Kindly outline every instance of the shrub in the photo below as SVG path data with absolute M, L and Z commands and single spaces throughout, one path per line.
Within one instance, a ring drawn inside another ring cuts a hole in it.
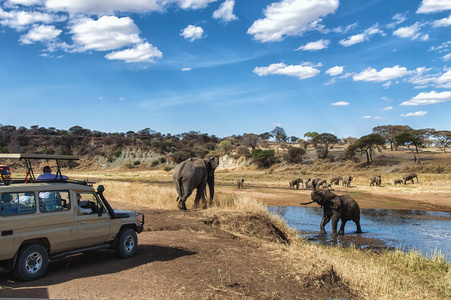
M 171 157 L 172 161 L 176 163 L 180 163 L 185 160 L 191 157 L 191 154 L 187 151 L 177 151 L 173 153 L 172 153 Z
M 252 150 L 252 156 L 254 161 L 259 167 L 263 167 L 268 168 L 273 164 L 276 162 L 275 154 L 275 150 L 269 150 L 256 149 Z

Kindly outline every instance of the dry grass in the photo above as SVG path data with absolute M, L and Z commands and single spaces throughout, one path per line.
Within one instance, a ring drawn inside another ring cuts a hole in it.
M 206 215 L 217 215 L 238 212 L 252 213 L 265 216 L 277 227 L 285 233 L 292 241 L 289 245 L 261 242 L 268 250 L 273 252 L 277 258 L 286 262 L 288 270 L 297 276 L 301 282 L 307 278 L 319 277 L 331 269 L 361 297 L 367 299 L 442 299 L 451 298 L 451 267 L 439 253 L 425 258 L 421 253 L 417 252 L 388 251 L 381 254 L 350 248 L 327 247 L 306 242 L 296 237 L 296 231 L 290 228 L 278 217 L 268 213 L 265 206 L 255 199 L 228 194 L 223 195 L 219 193 L 216 197 L 214 206 L 205 211 Z M 137 182 L 132 183 L 128 182 L 105 181 L 100 183 L 105 185 L 107 198 L 112 200 L 155 208 L 164 209 L 175 209 L 176 192 L 172 187 L 158 186 Z M 234 228 L 241 234 L 247 230 L 242 228 Z M 242 224 L 241 226 L 251 226 L 252 224 Z

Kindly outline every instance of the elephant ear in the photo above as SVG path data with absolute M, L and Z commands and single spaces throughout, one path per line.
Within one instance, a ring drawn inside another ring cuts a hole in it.
M 330 199 L 332 205 L 331 206 L 332 209 L 335 210 L 340 211 L 342 207 L 342 201 L 340 197 L 338 196 L 333 197 L 331 200 Z
M 213 170 L 217 168 L 219 165 L 219 157 L 217 156 L 213 157 L 209 157 L 208 159 L 205 159 L 209 161 L 208 162 Z

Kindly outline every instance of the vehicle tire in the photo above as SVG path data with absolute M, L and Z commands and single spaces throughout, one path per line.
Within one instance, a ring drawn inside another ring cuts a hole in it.
M 134 255 L 137 249 L 138 244 L 138 240 L 136 232 L 133 229 L 129 228 L 122 228 L 117 237 L 116 248 L 116 253 L 119 257 L 124 258 L 128 258 Z
M 49 260 L 47 251 L 45 247 L 39 244 L 30 244 L 23 247 L 19 252 L 15 266 L 13 272 L 14 276 L 18 279 L 24 281 L 28 281 L 37 279 L 43 276 L 47 269 Z

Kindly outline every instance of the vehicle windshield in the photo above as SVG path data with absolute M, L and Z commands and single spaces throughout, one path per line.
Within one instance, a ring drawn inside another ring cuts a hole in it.
M 11 175 L 10 170 L 8 167 L 0 167 L 0 174 L 3 175 Z

